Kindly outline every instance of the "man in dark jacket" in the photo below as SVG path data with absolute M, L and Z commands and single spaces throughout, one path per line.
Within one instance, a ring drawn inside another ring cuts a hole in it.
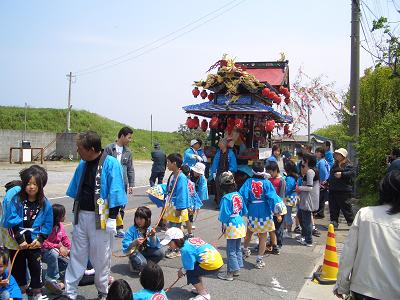
M 131 142 L 132 138 L 133 131 L 128 127 L 124 127 L 120 129 L 118 134 L 118 138 L 116 142 L 108 145 L 104 148 L 105 153 L 114 157 L 119 161 L 122 167 L 125 187 L 125 189 L 129 194 L 133 194 L 133 188 L 135 185 L 135 176 L 134 169 L 132 161 L 132 154 L 130 150 L 127 146 Z M 117 232 L 116 237 L 124 238 L 123 224 L 124 212 L 124 207 L 121 207 L 117 219 Z
M 348 153 L 346 149 L 341 148 L 334 151 L 334 158 L 335 162 L 333 167 L 330 172 L 330 175 L 328 180 L 329 184 L 329 201 L 330 219 L 335 228 L 338 228 L 338 221 L 340 212 L 341 210 L 347 222 L 350 227 L 354 219 L 354 214 L 352 210 L 351 200 L 353 189 L 355 175 L 355 170 L 353 166 L 347 158 Z
M 394 170 L 399 170 L 400 172 L 400 149 L 398 148 L 393 148 L 389 157 L 389 164 L 387 173 L 388 173 Z
M 150 186 L 154 186 L 155 184 L 156 179 L 158 179 L 158 184 L 162 184 L 163 178 L 165 174 L 167 159 L 166 161 L 166 156 L 165 152 L 160 149 L 160 145 L 159 143 L 155 143 L 154 145 L 154 149 L 151 153 L 151 159 L 153 162 L 150 179 L 149 178 L 150 184 Z

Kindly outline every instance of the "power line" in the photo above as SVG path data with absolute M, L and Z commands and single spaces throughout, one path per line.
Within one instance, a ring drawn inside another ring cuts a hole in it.
M 371 55 L 371 59 L 374 66 L 375 66 L 375 62 L 369 45 L 367 37 L 365 33 L 364 26 L 363 27 L 363 23 L 362 21 L 360 22 L 362 30 L 367 46 L 368 50 L 366 50 L 361 44 L 361 47 L 365 50 Z
M 172 32 L 171 32 L 144 45 L 119 56 L 108 60 L 102 63 L 98 64 L 82 69 L 78 70 L 75 74 L 80 75 L 86 74 L 89 70 L 96 69 L 103 66 L 107 65 L 113 62 L 129 56 L 144 49 L 148 48 L 148 47 L 168 38 L 168 37 L 172 36 L 181 31 L 197 23 L 207 17 L 214 14 L 219 11 L 222 10 L 238 0 L 233 0 L 215 10 L 212 11 L 185 25 Z M 241 1 L 224 12 L 226 12 L 240 4 L 245 1 Z

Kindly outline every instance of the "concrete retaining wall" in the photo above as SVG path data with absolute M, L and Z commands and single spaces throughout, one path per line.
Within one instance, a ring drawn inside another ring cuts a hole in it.
M 20 147 L 22 139 L 26 140 L 31 142 L 31 147 L 41 147 L 43 148 L 56 139 L 56 133 L 48 132 L 36 132 L 28 131 L 24 134 L 22 131 L 12 130 L 8 130 L 0 129 L 0 161 L 9 161 L 9 155 L 10 147 Z M 54 143 L 44 152 L 45 156 L 55 151 L 56 147 L 56 143 Z M 19 157 L 19 150 L 13 150 L 13 161 L 18 161 Z M 36 155 L 39 151 L 34 149 L 33 155 Z

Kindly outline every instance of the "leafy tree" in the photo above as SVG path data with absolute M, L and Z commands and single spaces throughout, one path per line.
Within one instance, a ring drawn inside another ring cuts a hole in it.
M 347 126 L 346 126 L 342 124 L 332 124 L 334 125 L 329 125 L 327 126 L 314 131 L 315 134 L 323 136 L 328 138 L 334 142 L 333 146 L 335 149 L 340 148 L 347 148 L 347 144 L 352 139 L 348 136 L 347 131 L 348 131 Z
M 207 140 L 208 136 L 208 132 L 203 132 L 200 127 L 196 129 L 189 129 L 186 125 L 182 124 L 180 124 L 177 132 L 179 133 L 183 140 L 187 145 L 190 145 L 190 141 L 194 139 L 200 139 L 204 142 L 203 143 Z

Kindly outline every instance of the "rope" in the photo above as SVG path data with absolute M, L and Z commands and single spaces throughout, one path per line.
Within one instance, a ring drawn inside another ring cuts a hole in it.
M 165 204 L 162 210 L 154 228 L 158 227 L 158 226 L 162 219 L 170 203 L 171 196 L 166 203 L 165 201 Z M 117 258 L 122 258 L 131 256 L 137 249 L 140 245 L 133 247 L 132 248 L 128 254 L 120 255 L 115 254 L 113 253 L 112 255 Z M 175 189 L 178 179 L 179 175 L 181 172 L 181 170 L 179 170 L 174 183 L 173 187 L 168 195 L 172 195 Z M 143 244 L 149 238 L 152 231 L 151 231 L 149 232 L 148 232 L 144 238 Z
M 165 291 L 166 293 L 178 282 L 180 278 L 178 277 Z
M 16 258 L 20 250 L 21 249 L 17 249 L 15 254 L 11 262 L 11 264 L 9 268 L 9 272 L 7 280 L 9 283 L 11 275 L 11 274 L 14 264 Z

